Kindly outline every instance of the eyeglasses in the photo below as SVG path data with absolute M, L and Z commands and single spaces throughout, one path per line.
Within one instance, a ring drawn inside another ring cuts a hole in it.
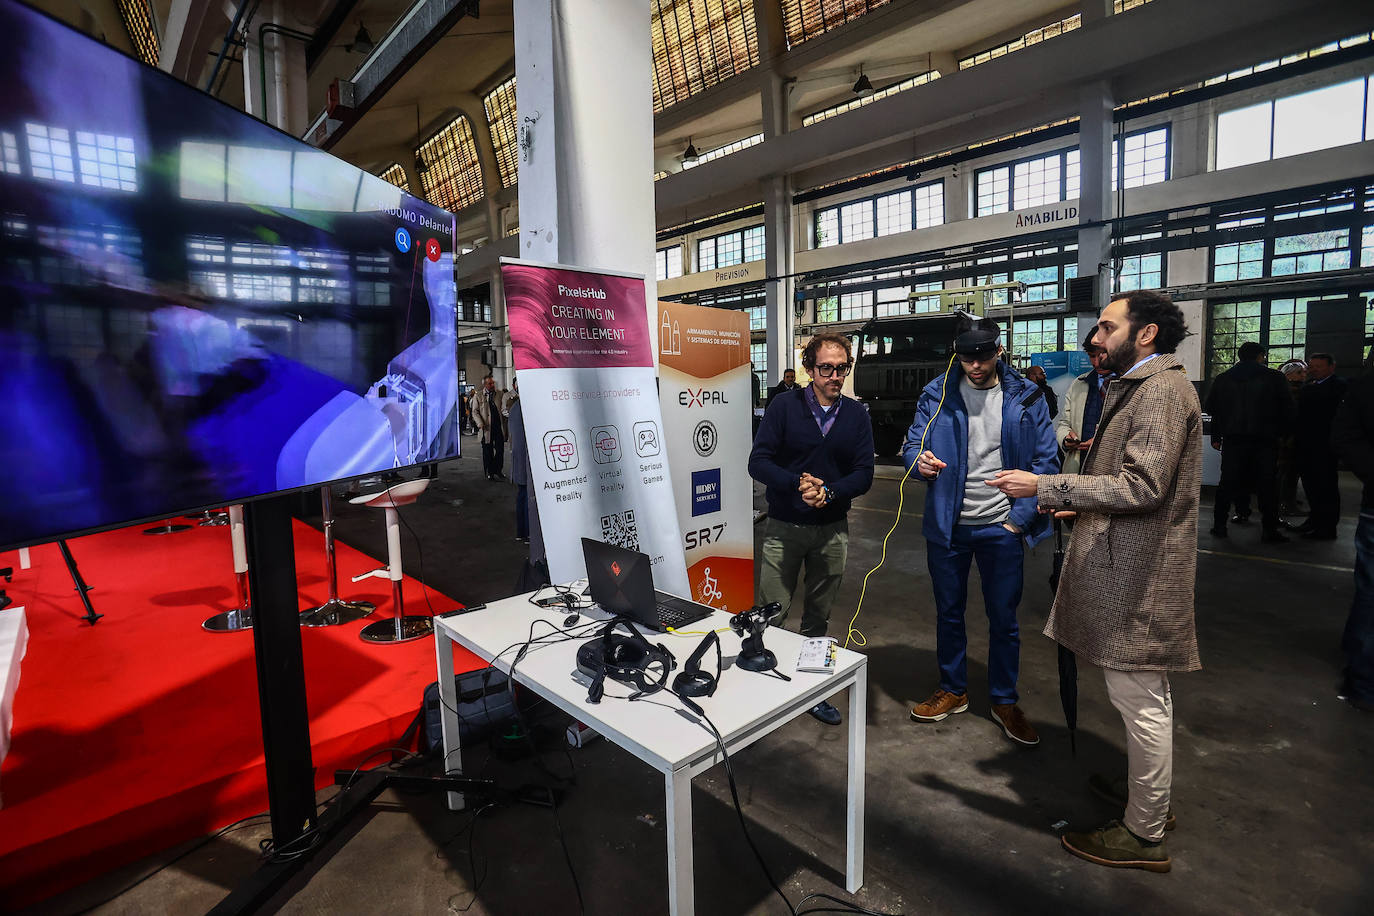
M 836 376 L 843 378 L 848 375 L 852 368 L 852 364 L 848 363 L 839 365 L 825 364 L 817 364 L 815 367 L 817 375 L 822 378 L 829 378 Z

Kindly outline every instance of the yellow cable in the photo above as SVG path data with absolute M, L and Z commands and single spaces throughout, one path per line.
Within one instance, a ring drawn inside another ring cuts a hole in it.
M 857 607 L 849 623 L 843 648 L 848 648 L 852 642 L 856 647 L 866 646 L 866 637 L 855 626 L 863 604 L 869 577 L 884 565 L 886 557 L 888 540 L 899 524 L 904 503 L 904 485 L 915 462 L 907 469 L 899 483 L 899 502 L 896 518 L 883 540 L 879 563 L 865 574 Z M 925 451 L 924 446 L 929 429 L 941 411 L 948 385 L 949 376 L 952 371 L 955 355 L 951 355 L 941 387 L 941 395 L 935 411 L 923 429 L 918 448 L 918 456 Z
M 670 634 L 681 636 L 703 636 L 708 635 L 712 632 L 719 633 L 729 632 L 730 628 L 726 627 L 708 631 L 682 631 L 671 627 L 665 628 Z

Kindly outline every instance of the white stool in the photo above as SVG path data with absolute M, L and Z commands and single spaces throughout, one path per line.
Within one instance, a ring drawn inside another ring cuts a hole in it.
M 243 509 L 242 505 L 229 506 L 229 523 L 238 601 L 235 609 L 212 616 L 202 623 L 203 628 L 210 632 L 233 632 L 251 629 L 253 625 L 252 614 L 248 593 L 248 568 Z
M 405 615 L 402 592 L 402 570 L 400 528 L 398 507 L 413 503 L 431 482 L 427 477 L 396 484 L 381 492 L 352 499 L 351 503 L 385 510 L 388 551 L 388 563 L 386 567 L 353 577 L 354 582 L 373 576 L 391 579 L 395 617 L 389 620 L 379 620 L 364 627 L 359 633 L 361 640 L 377 643 L 397 643 L 410 641 L 431 635 L 433 631 L 433 618 L 423 615 Z
M 352 622 L 370 615 L 375 609 L 375 604 L 365 601 L 345 601 L 338 597 L 336 555 L 333 531 L 334 519 L 332 508 L 332 491 L 330 485 L 321 486 L 322 514 L 329 594 L 328 600 L 320 606 L 300 612 L 300 625 L 310 627 L 332 626 Z

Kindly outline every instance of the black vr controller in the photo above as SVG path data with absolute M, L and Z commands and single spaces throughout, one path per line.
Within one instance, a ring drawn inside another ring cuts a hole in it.
M 736 660 L 736 665 L 744 670 L 759 672 L 774 670 L 777 666 L 777 659 L 774 653 L 763 646 L 763 634 L 772 619 L 782 611 L 780 603 L 775 602 L 762 606 L 757 606 L 733 616 L 730 620 L 730 627 L 736 635 L 742 637 L 741 648 Z
M 637 692 L 631 699 L 665 689 L 669 675 L 676 664 L 675 656 L 661 644 L 650 644 L 629 618 L 617 617 L 607 623 L 598 636 L 589 640 L 578 649 L 576 662 L 578 670 L 593 679 L 588 691 L 588 703 L 598 703 L 604 694 L 604 683 L 607 678 L 636 687 Z M 619 628 L 625 631 L 624 635 L 614 632 Z

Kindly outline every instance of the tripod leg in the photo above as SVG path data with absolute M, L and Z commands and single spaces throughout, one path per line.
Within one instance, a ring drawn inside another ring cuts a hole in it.
M 58 543 L 68 569 L 77 591 L 86 610 L 86 614 L 82 617 L 93 626 L 103 615 L 95 612 L 87 594 L 92 588 L 84 582 L 76 563 L 65 539 L 60 539 Z

